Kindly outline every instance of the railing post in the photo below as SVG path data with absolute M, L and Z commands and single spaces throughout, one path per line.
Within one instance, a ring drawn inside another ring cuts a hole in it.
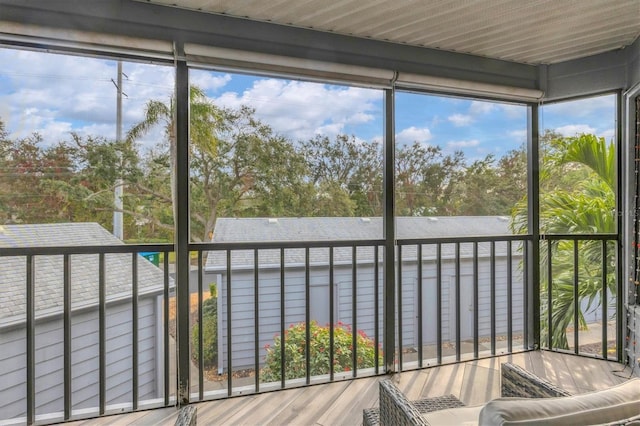
M 526 343 L 529 348 L 540 349 L 541 322 L 540 317 L 540 244 L 539 211 L 539 109 L 538 104 L 529 104 L 528 109 L 528 115 L 527 119 L 528 129 L 527 152 L 527 181 L 528 218 L 527 222 L 528 232 L 531 236 L 527 253 L 527 284 L 526 288 L 528 304 L 526 313 L 528 328 L 526 332 L 528 339 Z
M 35 311 L 36 307 L 35 302 L 35 260 L 33 254 L 26 257 L 26 347 L 26 407 L 27 409 L 26 424 L 30 426 L 35 423 L 36 401 L 35 381 L 36 379 L 35 366 L 36 362 L 35 351 L 35 334 L 36 330 L 35 323 Z
M 189 84 L 188 67 L 185 59 L 183 46 L 176 43 L 176 60 L 175 147 L 175 163 L 170 173 L 175 173 L 175 192 L 174 207 L 175 217 L 176 291 L 177 301 L 176 305 L 177 337 L 176 351 L 177 355 L 177 400 L 180 405 L 189 403 L 190 374 L 189 291 L 189 278 L 190 270 L 189 247 L 190 238 L 189 231 Z
M 384 255 L 384 318 L 384 358 L 385 372 L 393 372 L 395 368 L 395 280 L 396 276 L 395 267 L 395 183 L 395 162 L 394 97 L 394 89 L 385 89 L 385 126 L 384 151 L 383 157 L 384 161 L 384 202 L 383 223 L 385 244 Z

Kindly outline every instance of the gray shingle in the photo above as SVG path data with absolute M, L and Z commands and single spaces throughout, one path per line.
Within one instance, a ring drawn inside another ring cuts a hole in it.
M 382 218 L 330 217 L 306 218 L 218 218 L 212 242 L 311 241 L 362 240 L 383 239 Z M 511 235 L 508 218 L 497 216 L 481 216 L 473 217 L 454 216 L 450 217 L 397 217 L 397 239 Z M 254 260 L 253 250 L 237 250 L 232 252 L 232 264 L 234 268 L 252 267 Z M 226 255 L 224 251 L 210 251 L 207 256 L 206 269 L 212 271 L 226 268 Z M 278 267 L 280 262 L 280 250 L 259 250 L 259 264 L 263 267 Z M 305 264 L 304 249 L 286 249 L 285 254 L 285 262 L 288 266 Z M 311 264 L 327 264 L 329 260 L 329 249 L 310 249 Z M 334 248 L 334 263 L 351 263 L 352 248 Z M 372 262 L 374 255 L 373 247 L 362 247 L 357 250 L 357 262 Z M 423 259 L 427 260 L 436 258 L 436 246 L 426 244 L 423 248 Z M 415 260 L 417 255 L 415 246 L 405 246 L 403 250 L 403 260 Z M 455 245 L 445 243 L 442 247 L 442 255 L 445 259 L 455 257 Z M 473 244 L 461 244 L 460 257 L 473 257 Z M 480 243 L 478 249 L 479 258 L 490 256 L 490 244 Z M 496 255 L 506 254 L 506 244 L 496 243 Z M 382 249 L 379 253 L 382 260 Z
M 95 245 L 104 246 L 125 244 L 96 223 L 62 223 L 58 224 L 7 225 L 0 227 L 0 248 L 11 248 L 55 246 L 80 246 Z M 26 309 L 26 257 L 0 256 L 0 325 L 24 321 Z M 39 317 L 62 312 L 64 300 L 63 291 L 63 256 L 35 256 L 34 260 L 35 280 L 35 300 L 36 316 Z M 70 255 L 71 296 L 72 310 L 98 304 L 99 255 Z M 125 299 L 131 297 L 132 272 L 132 256 L 128 254 L 105 254 L 105 277 L 107 300 Z M 164 282 L 164 272 L 142 257 L 138 261 L 138 282 L 139 294 L 155 293 L 162 290 Z

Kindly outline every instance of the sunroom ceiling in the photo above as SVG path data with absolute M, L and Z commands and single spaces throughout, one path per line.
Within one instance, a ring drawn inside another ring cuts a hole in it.
M 452 51 L 529 64 L 549 64 L 592 55 L 629 46 L 640 34 L 640 0 L 392 0 L 181 0 L 140 0 L 146 2 L 285 25 L 404 44 Z

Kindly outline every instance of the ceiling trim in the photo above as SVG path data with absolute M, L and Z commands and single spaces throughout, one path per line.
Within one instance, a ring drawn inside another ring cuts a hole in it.
M 90 31 L 116 35 L 190 43 L 276 55 L 372 68 L 391 69 L 403 72 L 429 75 L 534 89 L 538 88 L 538 75 L 536 66 L 477 56 L 329 33 L 318 31 L 199 12 L 128 0 L 114 0 L 106 2 L 88 2 L 84 0 L 68 0 L 64 1 L 34 0 L 23 2 L 0 0 L 3 20 L 71 30 Z
M 312 80 L 354 84 L 368 87 L 391 88 L 396 73 L 392 70 L 334 63 L 330 62 L 268 54 L 192 44 L 185 44 L 184 48 L 186 59 L 189 65 L 206 67 L 211 66 L 219 70 L 229 70 L 247 73 L 251 71 L 256 73 L 283 76 L 294 78 L 305 78 Z
M 80 0 L 51 1 L 45 0 L 15 1 L 11 0 L 0 0 L 2 20 L 56 30 L 71 42 L 75 33 L 95 33 L 105 37 L 97 44 L 90 44 L 79 50 L 78 54 L 91 54 L 92 49 L 99 50 L 103 43 L 110 44 L 109 37 L 143 39 L 196 44 L 261 54 L 272 55 L 306 61 L 385 70 L 485 84 L 545 91 L 545 97 L 553 98 L 627 88 L 640 77 L 635 76 L 632 61 L 639 49 L 638 40 L 630 47 L 575 60 L 550 65 L 536 66 L 464 54 L 342 35 L 264 22 L 200 12 L 129 0 L 92 1 Z M 135 53 L 135 46 L 121 46 L 116 54 Z M 8 38 L 6 26 L 0 23 L 0 38 Z M 38 47 L 37 36 L 31 46 Z M 65 49 L 64 40 L 56 39 Z M 159 59 L 166 60 L 166 56 L 158 54 Z
M 88 31 L 60 29 L 0 20 L 0 44 L 12 47 L 39 50 L 44 49 L 52 52 L 67 53 L 92 56 L 97 55 L 111 56 L 136 60 L 145 59 L 153 61 L 173 61 L 174 57 L 173 48 L 173 43 L 163 40 L 145 39 L 120 35 L 109 35 Z
M 465 81 L 447 78 L 413 74 L 399 73 L 396 82 L 396 87 L 403 89 L 411 89 L 430 90 L 438 92 L 483 97 L 497 98 L 503 100 L 509 100 L 525 102 L 538 102 L 543 98 L 544 92 L 540 90 L 493 84 Z
M 545 88 L 545 100 L 555 100 L 574 97 L 578 97 L 624 89 L 628 87 L 627 76 L 627 68 L 632 50 L 624 49 L 604 53 L 590 57 L 582 58 L 546 66 L 546 78 L 542 84 Z

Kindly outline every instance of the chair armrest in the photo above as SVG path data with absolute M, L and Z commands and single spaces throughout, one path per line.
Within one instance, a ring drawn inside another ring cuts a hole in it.
M 409 426 L 413 425 L 428 426 L 428 424 L 417 409 L 399 390 L 390 380 L 383 380 L 379 382 L 380 402 L 380 425 Z
M 516 365 L 509 363 L 503 363 L 501 366 L 501 397 L 508 397 L 540 398 L 551 397 L 558 397 L 571 396 L 570 393 L 551 383 L 535 375 Z

